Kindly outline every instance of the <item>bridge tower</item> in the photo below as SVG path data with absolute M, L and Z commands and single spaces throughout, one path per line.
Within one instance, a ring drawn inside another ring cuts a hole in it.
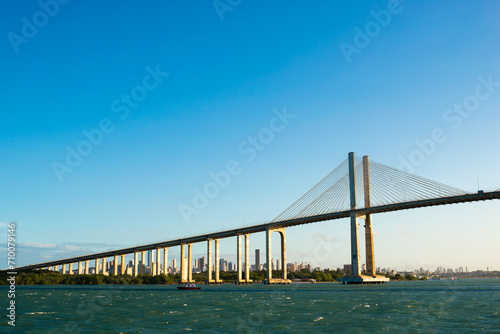
M 340 281 L 347 284 L 380 284 L 390 280 L 385 277 L 376 275 L 375 267 L 373 235 L 371 213 L 361 214 L 357 213 L 356 174 L 356 165 L 354 152 L 350 152 L 348 157 L 349 173 L 350 208 L 351 248 L 351 263 L 352 271 L 351 275 L 344 277 Z M 362 161 L 363 173 L 363 193 L 365 208 L 371 207 L 370 175 L 369 160 L 369 156 L 364 156 Z M 358 218 L 365 219 L 365 237 L 366 259 L 366 275 L 362 275 L 360 265 L 359 237 L 358 222 Z

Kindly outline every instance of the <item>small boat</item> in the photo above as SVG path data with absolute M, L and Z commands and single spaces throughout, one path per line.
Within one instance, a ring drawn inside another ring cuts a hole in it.
M 182 286 L 178 286 L 176 287 L 180 290 L 200 290 L 201 288 L 202 287 L 197 287 L 195 284 L 191 283 L 187 283 Z

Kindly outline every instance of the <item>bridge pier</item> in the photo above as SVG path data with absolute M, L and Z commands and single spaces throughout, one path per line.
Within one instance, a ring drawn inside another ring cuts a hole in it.
M 349 168 L 349 179 L 350 197 L 351 211 L 350 215 L 351 223 L 351 261 L 352 273 L 339 281 L 345 284 L 382 284 L 389 280 L 388 278 L 376 275 L 375 268 L 374 254 L 373 233 L 371 218 L 371 214 L 357 215 L 355 211 L 357 209 L 356 190 L 356 171 L 355 156 L 352 151 L 348 156 Z M 359 239 L 359 235 L 357 219 L 360 218 L 365 219 L 366 272 L 366 275 L 362 275 L 360 268 Z M 370 171 L 369 170 L 369 156 L 363 156 L 363 176 L 364 194 L 365 208 L 371 207 Z
M 167 276 L 168 272 L 168 247 L 166 247 L 164 248 L 163 265 L 163 271 Z
M 235 284 L 251 284 L 253 280 L 250 280 L 249 251 L 249 238 L 250 234 L 244 234 L 242 235 L 237 235 L 237 263 L 238 275 Z M 242 252 L 241 248 L 242 244 L 242 236 L 246 237 L 245 238 L 245 279 L 242 278 Z
M 73 274 L 73 263 L 69 263 L 68 274 L 71 275 Z
M 186 265 L 185 250 L 185 244 L 181 244 L 180 259 L 180 265 L 181 269 L 180 278 L 180 283 L 182 283 L 187 282 L 187 278 L 188 278 Z
M 192 248 L 192 243 L 191 243 L 189 244 L 188 245 L 188 268 L 187 266 L 188 272 L 188 282 L 193 282 L 192 275 L 193 265 Z
M 252 282 L 252 280 L 250 280 L 250 257 L 249 240 L 250 234 L 245 234 L 245 283 L 247 284 L 251 284 Z
M 86 260 L 85 263 L 85 274 L 88 275 L 89 273 L 89 260 Z
M 215 239 L 215 283 L 218 284 L 222 284 L 223 282 L 220 278 L 220 256 L 219 247 L 220 239 Z
M 157 248 L 156 251 L 156 276 L 159 276 L 161 273 L 161 248 Z
M 365 216 L 365 238 L 366 260 L 366 275 L 370 276 L 374 276 L 376 275 L 374 255 L 373 232 L 372 225 L 371 214 L 367 213 Z M 363 169 L 364 189 L 364 193 L 365 207 L 371 207 L 371 193 L 370 182 L 369 161 L 369 157 L 364 155 L 363 160 Z
M 266 229 L 266 267 L 267 265 L 266 279 L 264 280 L 264 284 L 288 284 L 292 282 L 287 279 L 286 241 L 286 227 L 278 228 L 273 228 L 268 226 Z M 273 232 L 278 232 L 281 237 L 281 251 L 282 273 L 282 278 L 280 279 L 272 277 L 272 262 L 271 264 L 272 252 L 271 237 Z
M 207 279 L 205 282 L 206 284 L 210 284 L 214 283 L 214 281 L 212 277 L 212 265 L 213 267 L 212 258 L 212 240 L 214 239 L 207 239 Z
M 99 274 L 100 272 L 100 260 L 99 258 L 95 258 L 95 274 Z
M 138 276 L 138 253 L 136 250 L 134 253 L 134 265 L 133 276 L 136 277 Z
M 126 271 L 125 256 L 127 255 L 123 254 L 122 253 L 121 258 L 120 264 L 121 262 L 120 269 L 120 274 L 123 275 L 127 272 Z
M 106 276 L 110 275 L 109 274 L 107 270 L 107 257 L 103 257 L 102 260 L 102 274 Z
M 118 255 L 114 255 L 113 264 L 113 274 L 114 276 L 118 275 Z
M 146 257 L 145 255 L 146 251 L 141 251 L 141 261 L 140 272 L 143 276 L 144 275 L 147 273 L 145 272 L 146 266 Z

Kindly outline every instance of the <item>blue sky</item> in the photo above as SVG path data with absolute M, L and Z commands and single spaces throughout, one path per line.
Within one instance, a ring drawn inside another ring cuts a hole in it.
M 445 1 L 434 4 L 414 1 L 388 2 L 280 2 L 220 1 L 217 9 L 212 1 L 88 2 L 71 1 L 66 4 L 44 0 L 2 3 L 0 13 L 1 49 L 0 162 L 0 235 L 7 236 L 7 222 L 17 221 L 18 265 L 22 265 L 271 220 L 339 164 L 353 151 L 391 166 L 402 167 L 401 160 L 412 161 L 414 173 L 469 191 L 500 188 L 500 121 L 499 2 Z M 488 202 L 379 215 L 374 218 L 377 265 L 395 268 L 448 266 L 484 269 L 488 266 L 499 268 L 500 203 Z M 330 240 L 336 252 L 312 264 L 331 268 L 349 262 L 348 221 L 336 221 L 288 229 L 288 260 L 297 262 L 310 257 L 319 240 Z M 203 189 L 211 180 L 210 173 L 225 170 L 229 162 L 238 162 L 238 172 L 203 208 L 186 220 L 179 207 L 192 204 L 196 189 Z M 251 140 L 272 123 L 280 127 L 258 149 L 251 150 Z M 441 141 L 423 153 L 416 142 L 428 143 L 435 128 L 442 131 Z M 223 240 L 223 256 L 235 259 L 235 239 Z M 251 248 L 264 248 L 264 233 L 251 236 Z M 84 155 L 67 162 L 68 150 L 80 150 Z M 456 112 L 455 105 L 467 104 L 469 111 Z M 272 120 L 286 112 L 292 116 L 280 122 Z M 201 256 L 206 245 L 198 244 L 194 252 Z M 94 145 L 84 134 L 93 134 Z

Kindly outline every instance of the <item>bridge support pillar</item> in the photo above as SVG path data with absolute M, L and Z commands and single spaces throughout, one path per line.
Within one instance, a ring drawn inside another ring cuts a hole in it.
M 161 274 L 161 248 L 157 248 L 156 251 L 156 271 L 155 275 L 158 276 Z
M 241 245 L 241 235 L 237 235 L 237 278 L 235 282 L 235 283 L 239 283 L 238 284 L 242 282 L 242 265 L 241 260 L 242 262 Z
M 351 227 L 351 254 L 352 258 L 351 261 L 352 275 L 357 275 L 358 277 L 361 273 L 360 268 L 359 262 L 360 264 L 359 243 L 359 238 L 358 219 L 355 213 L 351 213 L 350 219 L 351 221 L 350 225 Z
M 357 217 L 355 212 L 351 212 L 350 218 L 351 222 L 350 224 L 351 228 L 351 261 L 352 275 L 357 276 L 361 275 L 360 266 L 359 241 L 359 233 L 358 228 Z M 350 202 L 351 210 L 357 210 L 356 187 L 356 173 L 355 154 L 351 151 L 348 156 L 349 170 L 349 180 L 350 198 Z
M 162 250 L 164 251 L 163 260 L 163 272 L 166 276 L 168 273 L 168 247 L 166 247 Z
M 193 282 L 192 275 L 193 266 L 192 249 L 192 243 L 188 244 L 188 282 Z
M 141 251 L 141 261 L 140 272 L 143 276 L 146 272 L 146 257 L 145 255 L 146 251 Z
M 222 283 L 222 281 L 220 278 L 220 256 L 219 247 L 220 239 L 215 239 L 215 283 Z
M 376 276 L 375 269 L 373 239 L 373 235 L 371 219 L 371 214 L 367 213 L 362 216 L 358 216 L 354 210 L 357 210 L 356 190 L 356 172 L 355 155 L 351 152 L 348 159 L 349 163 L 349 184 L 350 192 L 351 212 L 350 216 L 351 220 L 351 239 L 352 271 L 351 275 L 344 277 L 340 281 L 347 284 L 380 284 L 390 280 L 381 276 Z M 365 218 L 365 235 L 366 257 L 366 275 L 362 275 L 360 265 L 359 243 L 358 218 Z M 363 174 L 364 194 L 365 208 L 371 208 L 370 185 L 369 160 L 368 156 L 363 156 Z
M 85 263 L 85 274 L 88 275 L 89 273 L 89 260 L 86 260 Z
M 368 212 L 365 216 L 365 237 L 366 259 L 366 275 L 371 276 L 376 276 L 374 253 L 373 234 L 371 216 Z M 364 155 L 363 160 L 363 169 L 364 189 L 364 193 L 365 207 L 367 208 L 371 207 L 370 171 L 369 162 L 369 157 Z
M 367 214 L 365 217 L 365 237 L 366 259 L 366 275 L 370 276 L 374 276 L 376 274 L 375 267 L 374 251 L 373 236 L 373 232 L 371 218 L 371 214 Z
M 103 257 L 102 260 L 102 274 L 108 276 L 106 275 L 110 275 L 109 274 L 107 270 L 107 257 Z
M 69 263 L 68 274 L 71 275 L 73 274 L 73 263 Z
M 249 254 L 250 256 L 249 249 L 249 240 L 250 234 L 245 234 L 241 235 L 237 235 L 237 265 L 238 273 L 237 280 L 234 282 L 237 284 L 249 284 L 253 282 L 250 279 L 250 263 Z M 246 237 L 245 238 L 245 277 L 243 280 L 242 275 L 243 268 L 242 257 L 242 236 Z
M 287 279 L 287 269 L 286 246 L 286 227 L 278 228 L 270 228 L 269 225 L 266 229 L 266 268 L 267 266 L 266 279 L 264 280 L 264 284 L 289 284 L 291 281 Z M 271 237 L 273 232 L 277 231 L 281 237 L 281 253 L 282 271 L 282 275 L 281 279 L 273 278 L 272 275 L 272 252 Z
M 113 273 L 115 276 L 118 275 L 118 255 L 114 255 L 113 264 Z
M 180 282 L 182 283 L 187 282 L 188 275 L 187 274 L 187 267 L 185 255 L 185 244 L 181 244 L 180 261 L 181 276 L 180 274 L 181 279 Z
M 83 274 L 83 267 L 81 262 L 78 262 L 78 274 L 81 275 Z
M 138 276 L 138 253 L 136 250 L 134 253 L 134 265 L 133 276 L 136 277 Z
M 250 234 L 245 234 L 245 283 L 247 283 L 248 284 L 252 282 L 250 279 L 250 257 L 249 240 Z
M 99 258 L 95 258 L 95 274 L 99 274 L 100 272 L 100 260 Z
M 123 275 L 126 273 L 125 255 L 126 254 L 123 254 L 121 255 L 120 268 L 120 274 Z
M 209 284 L 214 282 L 214 280 L 212 279 L 212 275 L 213 269 L 212 271 L 213 266 L 212 259 L 212 240 L 214 239 L 207 239 L 207 277 L 206 284 Z

